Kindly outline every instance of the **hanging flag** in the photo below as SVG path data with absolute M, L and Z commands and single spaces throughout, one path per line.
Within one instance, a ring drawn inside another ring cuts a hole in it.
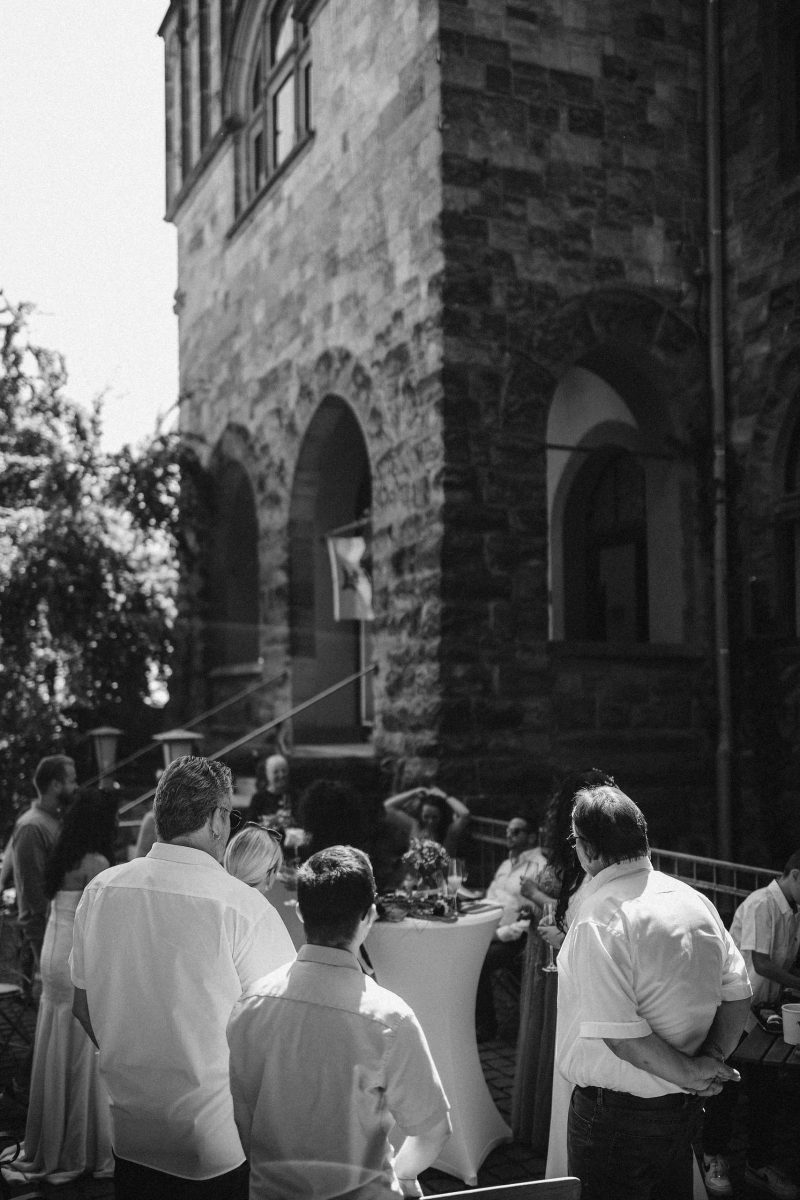
M 333 588 L 334 620 L 374 620 L 372 606 L 372 583 L 368 568 L 368 548 L 366 538 L 358 536 L 329 536 L 327 540 L 331 567 Z

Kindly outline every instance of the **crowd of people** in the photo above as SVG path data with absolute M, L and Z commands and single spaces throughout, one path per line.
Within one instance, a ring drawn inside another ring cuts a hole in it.
M 2 882 L 16 884 L 24 973 L 42 975 L 24 1149 L 14 1167 L 28 1178 L 60 1183 L 86 1173 L 113 1178 L 118 1200 L 250 1200 L 422 1195 L 417 1176 L 437 1158 L 451 1130 L 449 1105 L 423 1031 L 409 1006 L 373 978 L 364 948 L 380 892 L 398 887 L 411 837 L 430 838 L 456 854 L 471 816 L 465 804 L 437 788 L 415 788 L 383 801 L 364 801 L 343 784 L 318 780 L 293 802 L 286 758 L 273 754 L 240 829 L 229 768 L 200 756 L 177 759 L 164 772 L 132 858 L 115 865 L 116 802 L 108 792 L 78 791 L 74 761 L 59 755 L 43 759 L 35 774 L 36 800 L 17 820 L 3 858 Z M 506 830 L 507 852 L 485 894 L 501 910 L 477 986 L 476 1027 L 479 1040 L 496 1034 L 493 985 L 498 970 L 510 972 L 520 981 L 520 1020 L 512 1111 L 513 1135 L 547 1157 L 546 1176 L 578 1175 L 585 1200 L 680 1200 L 693 1194 L 694 1146 L 703 1146 L 700 1168 L 709 1195 L 732 1195 L 728 1155 L 739 1075 L 726 1061 L 755 1020 L 754 1004 L 776 1004 L 784 988 L 800 988 L 800 850 L 789 858 L 780 877 L 743 901 L 728 931 L 711 903 L 693 888 L 652 868 L 643 812 L 602 770 L 566 775 L 548 806 L 541 826 L 529 810 L 512 816 Z M 749 1102 L 747 1179 L 779 1200 L 797 1200 L 798 1188 L 778 1165 L 773 1134 L 777 1100 L 763 1069 L 751 1068 L 742 1080 Z M 302 828 L 295 893 L 306 940 L 298 952 L 268 894 L 284 864 L 283 844 Z

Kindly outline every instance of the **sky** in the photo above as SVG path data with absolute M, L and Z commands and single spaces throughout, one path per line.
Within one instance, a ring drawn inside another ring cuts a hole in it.
M 135 444 L 154 431 L 159 416 L 167 414 L 177 399 L 177 320 L 172 310 L 176 279 L 176 234 L 164 219 L 163 43 L 156 33 L 167 8 L 167 0 L 0 0 L 0 289 L 11 302 L 30 301 L 38 308 L 32 327 L 37 342 L 65 354 L 69 380 L 66 394 L 86 406 L 103 393 L 103 447 L 112 451 L 127 442 Z

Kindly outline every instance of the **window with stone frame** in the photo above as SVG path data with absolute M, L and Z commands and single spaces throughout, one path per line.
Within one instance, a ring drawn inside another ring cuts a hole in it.
M 248 69 L 241 196 L 245 205 L 254 198 L 311 132 L 311 58 L 308 22 L 295 19 L 293 0 L 278 0 L 265 5 L 257 25 Z
M 795 173 L 800 167 L 800 8 L 796 0 L 779 6 L 776 24 L 778 129 L 781 167 L 784 174 Z
M 778 558 L 780 606 L 784 630 L 789 637 L 800 638 L 800 419 L 795 425 L 788 443 L 783 474 L 783 493 L 778 502 L 777 511 Z
M 649 641 L 646 492 L 644 468 L 635 456 L 624 448 L 607 446 L 590 453 L 574 480 L 565 512 L 565 626 L 566 638 L 575 640 L 627 644 Z

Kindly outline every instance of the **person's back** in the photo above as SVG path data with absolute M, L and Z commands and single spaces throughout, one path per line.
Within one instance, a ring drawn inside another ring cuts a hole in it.
M 230 827 L 230 774 L 218 764 L 205 764 L 210 780 L 197 802 L 206 818 L 194 833 L 170 836 L 169 820 L 191 821 L 193 779 L 206 759 L 179 759 L 162 775 L 156 797 L 156 824 L 160 839 L 146 856 L 103 872 L 87 886 L 77 912 L 71 965 L 76 994 L 75 1012 L 100 1049 L 100 1070 L 112 1100 L 118 1195 L 135 1197 L 151 1180 L 139 1181 L 135 1168 L 168 1176 L 159 1195 L 170 1197 L 169 1177 L 192 1183 L 220 1180 L 240 1170 L 244 1158 L 233 1119 L 225 1027 L 235 1000 L 258 978 L 294 957 L 292 942 L 279 916 L 259 893 L 226 873 L 220 862 Z M 122 1192 L 119 1176 L 132 1173 L 128 1188 Z M 240 1195 L 240 1191 L 225 1192 L 221 1181 L 218 1195 Z M 182 785 L 181 769 L 189 780 Z
M 311 1200 L 384 1200 L 401 1194 L 398 1177 L 407 1183 L 434 1159 L 448 1132 L 447 1104 L 421 1028 L 407 1004 L 363 974 L 354 953 L 374 917 L 374 882 L 366 855 L 356 849 L 338 846 L 315 854 L 298 874 L 298 899 L 309 939 L 294 963 L 267 976 L 237 1003 L 228 1026 L 231 1083 L 237 1124 L 250 1159 L 250 1200 Z M 308 897 L 310 877 L 316 870 L 320 879 L 331 862 L 340 875 L 326 899 L 334 915 L 323 919 L 336 922 L 335 891 L 351 864 L 370 881 L 365 913 L 357 911 L 355 923 L 346 919 L 348 937 L 325 935 Z M 395 1157 L 387 1138 L 395 1122 L 407 1136 Z

